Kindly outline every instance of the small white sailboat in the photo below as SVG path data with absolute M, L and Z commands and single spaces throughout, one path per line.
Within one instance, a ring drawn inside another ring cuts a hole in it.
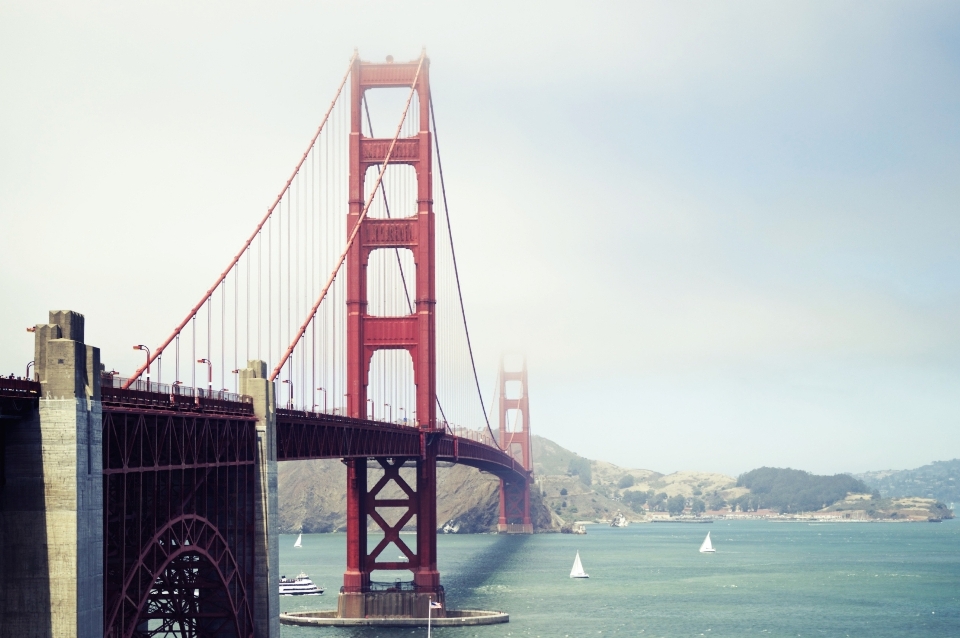
M 702 553 L 713 553 L 716 551 L 713 547 L 710 537 L 709 531 L 699 550 Z
M 302 532 L 298 537 L 293 547 L 296 548 L 301 548 L 302 546 Z
M 579 551 L 577 551 L 574 563 L 572 569 L 570 573 L 570 578 L 589 578 L 589 576 L 583 569 L 579 554 Z

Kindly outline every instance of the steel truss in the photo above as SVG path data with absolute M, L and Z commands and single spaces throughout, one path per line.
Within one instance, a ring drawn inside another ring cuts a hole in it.
M 426 432 L 416 427 L 387 424 L 379 422 L 320 413 L 279 409 L 276 416 L 278 461 L 329 458 L 345 459 L 382 457 L 397 458 L 421 458 L 425 453 L 428 445 L 436 445 L 437 461 L 466 464 L 501 477 L 524 479 L 530 476 L 521 463 L 500 449 L 470 439 L 454 436 L 444 432 Z
M 252 593 L 255 545 L 254 524 L 254 500 L 257 477 L 257 438 L 254 416 L 144 410 L 105 403 L 103 417 L 104 534 L 105 544 L 104 588 L 105 636 L 112 638 L 145 638 L 149 636 L 174 635 L 186 638 L 247 638 L 253 635 Z

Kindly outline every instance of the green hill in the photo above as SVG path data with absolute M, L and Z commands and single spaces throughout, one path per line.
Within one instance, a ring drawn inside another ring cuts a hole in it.
M 911 470 L 896 471 L 892 470 L 872 472 L 854 475 L 872 488 L 878 490 L 884 498 L 894 498 L 914 496 L 929 498 L 947 504 L 960 503 L 960 458 L 947 461 L 939 461 Z
M 749 489 L 751 493 L 741 496 L 730 504 L 743 510 L 772 509 L 784 513 L 810 512 L 819 510 L 846 498 L 848 494 L 869 493 L 870 489 L 863 482 L 845 474 L 830 476 L 815 475 L 801 470 L 762 467 L 743 474 L 738 478 L 737 485 Z

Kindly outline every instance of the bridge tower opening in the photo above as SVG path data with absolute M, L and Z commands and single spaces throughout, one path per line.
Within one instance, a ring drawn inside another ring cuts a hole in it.
M 436 558 L 436 462 L 439 433 L 436 413 L 435 224 L 432 196 L 432 136 L 430 130 L 429 60 L 425 58 L 407 63 L 370 63 L 355 59 L 351 74 L 348 237 L 360 223 L 360 230 L 347 255 L 347 414 L 354 418 L 375 418 L 368 408 L 370 365 L 375 351 L 386 349 L 406 349 L 412 361 L 415 390 L 415 424 L 420 430 L 420 453 L 417 457 L 373 458 L 384 475 L 372 486 L 368 481 L 368 458 L 347 458 L 347 565 L 339 606 L 341 617 L 362 617 L 369 614 L 426 616 L 430 601 L 443 598 Z M 404 193 L 416 198 L 415 209 L 410 201 L 393 203 L 395 212 L 416 211 L 408 216 L 361 217 L 366 199 L 365 185 L 367 170 L 382 165 L 390 152 L 392 138 L 377 138 L 364 134 L 365 95 L 370 90 L 414 87 L 416 108 L 407 116 L 417 125 L 410 135 L 398 138 L 389 163 L 413 167 L 416 187 Z M 408 313 L 392 316 L 376 316 L 369 313 L 370 294 L 367 269 L 372 252 L 387 249 L 407 249 L 413 254 L 413 299 Z M 380 585 L 370 578 L 375 570 L 411 570 L 413 582 Z M 405 493 L 405 499 L 385 499 L 380 496 L 384 481 L 392 482 Z M 400 528 L 415 519 L 417 534 L 413 548 L 400 539 Z M 406 514 L 391 525 L 376 508 L 403 507 Z M 367 532 L 371 523 L 384 533 L 384 541 L 369 550 Z M 412 486 L 399 476 L 400 466 L 413 466 L 417 476 Z M 381 553 L 392 543 L 400 548 L 406 560 L 393 556 L 380 560 Z
M 526 359 L 524 357 L 520 370 L 506 370 L 505 359 L 501 356 L 499 374 L 499 446 L 519 462 L 528 473 L 528 478 L 522 479 L 518 476 L 510 479 L 500 478 L 500 508 L 498 526 L 498 533 L 510 533 L 533 534 L 533 528 L 530 512 L 530 486 L 532 478 L 532 464 L 529 402 Z M 518 387 L 518 391 L 510 392 L 513 387 Z

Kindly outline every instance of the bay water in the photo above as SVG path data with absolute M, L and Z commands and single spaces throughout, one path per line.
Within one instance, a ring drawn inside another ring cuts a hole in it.
M 433 628 L 434 636 L 452 638 L 511 636 L 571 637 L 576 636 L 710 637 L 743 636 L 852 636 L 861 637 L 960 636 L 960 523 L 787 523 L 733 520 L 702 524 L 645 524 L 616 529 L 599 525 L 588 526 L 587 536 L 543 534 L 529 536 L 441 535 L 438 539 L 439 566 L 449 608 L 500 610 L 510 613 L 510 624 L 481 627 Z M 281 597 L 281 611 L 334 609 L 345 568 L 345 534 L 303 535 L 303 548 L 293 549 L 295 536 L 281 536 L 281 572 L 291 577 L 302 571 L 328 590 L 320 597 Z M 282 626 L 282 638 L 314 636 L 364 638 L 426 635 L 425 628 L 318 628 Z M 569 572 L 578 549 L 589 579 L 569 579 Z M 697 548 L 709 530 L 717 553 L 700 555 Z

